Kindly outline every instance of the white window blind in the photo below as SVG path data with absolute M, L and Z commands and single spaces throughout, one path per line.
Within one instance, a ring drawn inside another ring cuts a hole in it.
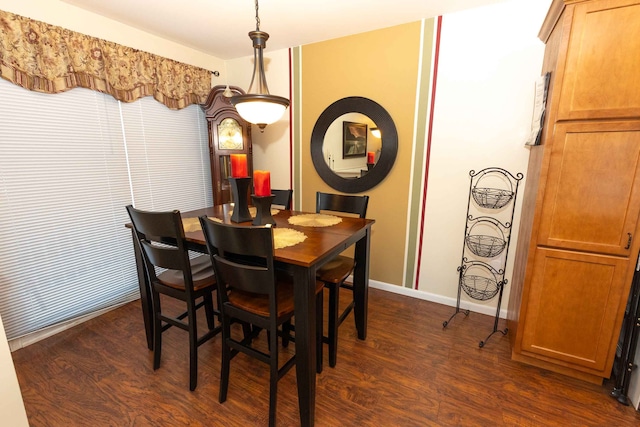
M 139 297 L 130 231 L 123 226 L 129 220 L 124 206 L 135 201 L 138 207 L 150 209 L 196 209 L 212 204 L 208 163 L 206 125 L 199 105 L 175 112 L 149 98 L 130 104 L 122 104 L 106 95 L 82 88 L 54 95 L 31 92 L 0 79 L 0 311 L 8 338 L 13 339 L 48 326 Z
M 212 195 L 208 148 L 208 137 L 205 119 L 200 107 L 194 105 L 178 111 L 170 110 L 151 98 L 147 97 L 130 104 L 121 103 L 123 123 L 131 175 L 134 206 L 140 209 L 155 210 L 167 210 L 178 209 L 182 211 L 192 210 L 212 205 Z

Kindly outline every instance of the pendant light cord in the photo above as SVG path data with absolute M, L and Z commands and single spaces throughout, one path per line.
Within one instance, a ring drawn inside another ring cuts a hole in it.
M 255 1 L 256 19 L 256 31 L 260 31 L 260 20 L 258 12 L 259 9 L 258 0 Z
M 286 98 L 270 94 L 267 85 L 264 71 L 263 54 L 262 52 L 269 37 L 268 33 L 260 31 L 260 24 L 258 0 L 255 0 L 256 22 L 256 30 L 249 32 L 249 36 L 252 41 L 254 52 L 254 69 L 250 86 L 246 94 L 240 95 L 235 95 L 231 97 L 230 101 L 244 120 L 250 123 L 256 124 L 262 132 L 267 125 L 279 120 L 282 115 L 291 102 Z

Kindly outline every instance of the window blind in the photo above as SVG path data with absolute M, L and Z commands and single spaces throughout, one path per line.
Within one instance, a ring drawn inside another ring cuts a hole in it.
M 54 95 L 31 92 L 0 79 L 0 243 L 0 311 L 8 338 L 13 339 L 54 324 L 139 297 L 131 234 L 123 225 L 129 221 L 125 208 L 130 202 L 147 209 L 196 209 L 212 204 L 205 119 L 200 107 L 194 105 L 175 112 L 148 97 L 131 104 L 122 104 L 107 95 L 85 89 L 77 89 Z
M 177 209 L 185 211 L 212 205 L 212 198 L 206 122 L 200 107 L 194 105 L 178 111 L 171 110 L 151 98 L 147 97 L 130 104 L 121 103 L 122 116 L 131 176 L 133 204 L 139 209 L 156 210 L 168 210 Z

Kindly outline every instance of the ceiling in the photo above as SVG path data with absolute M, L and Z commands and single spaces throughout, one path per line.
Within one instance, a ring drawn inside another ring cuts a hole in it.
M 252 44 L 247 34 L 256 28 L 254 0 L 61 0 L 67 3 L 222 59 L 226 60 L 252 55 Z M 267 43 L 267 49 L 278 50 L 388 27 L 493 3 L 498 3 L 504 0 L 282 0 L 262 0 L 259 5 L 260 29 L 268 33 L 271 37 Z

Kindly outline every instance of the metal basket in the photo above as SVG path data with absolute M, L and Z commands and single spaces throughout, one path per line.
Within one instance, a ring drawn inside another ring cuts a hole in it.
M 510 202 L 514 195 L 514 192 L 509 190 L 483 187 L 474 187 L 472 190 L 472 194 L 475 201 L 480 207 L 494 209 L 498 209 L 503 207 Z
M 500 254 L 506 246 L 506 241 L 497 237 L 485 235 L 469 235 L 465 237 L 466 244 L 470 251 L 474 254 L 481 257 L 494 257 Z
M 470 298 L 483 301 L 491 299 L 498 293 L 499 289 L 497 282 L 490 278 L 477 275 L 464 275 L 461 279 L 461 287 Z

